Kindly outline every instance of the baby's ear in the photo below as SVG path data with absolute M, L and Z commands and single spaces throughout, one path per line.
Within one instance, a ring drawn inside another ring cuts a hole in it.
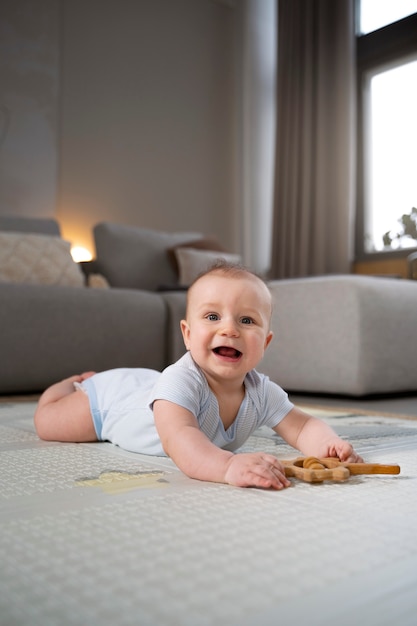
M 273 338 L 273 332 L 271 331 L 269 331 L 265 341 L 264 347 L 265 351 L 266 349 L 272 340 Z
M 189 341 L 190 329 L 188 324 L 186 320 L 181 320 L 180 325 L 183 338 L 186 349 L 189 350 Z

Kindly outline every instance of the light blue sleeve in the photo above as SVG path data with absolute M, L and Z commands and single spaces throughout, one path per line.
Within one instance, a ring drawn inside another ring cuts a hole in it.
M 269 379 L 269 377 L 256 371 L 252 371 L 251 381 L 253 385 L 252 392 L 258 415 L 258 426 L 268 426 L 272 428 L 276 427 L 285 416 L 294 408 L 294 404 L 289 400 L 288 395 L 279 385 Z
M 161 374 L 151 393 L 149 400 L 149 405 L 152 410 L 154 401 L 160 399 L 167 400 L 187 409 L 197 418 L 201 410 L 202 405 L 207 401 L 207 397 L 206 389 L 207 383 L 202 380 L 201 376 L 198 372 L 191 369 L 174 364 L 165 369 Z

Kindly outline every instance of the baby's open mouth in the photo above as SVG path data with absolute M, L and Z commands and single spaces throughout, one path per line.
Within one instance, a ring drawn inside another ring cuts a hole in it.
M 240 351 L 234 348 L 225 346 L 221 346 L 213 349 L 214 352 L 220 356 L 234 359 L 238 359 L 242 354 Z

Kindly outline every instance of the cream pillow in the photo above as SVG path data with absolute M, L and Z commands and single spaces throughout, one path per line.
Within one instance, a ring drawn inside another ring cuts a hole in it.
M 179 285 L 188 287 L 200 273 L 205 271 L 214 263 L 219 260 L 224 260 L 231 263 L 240 263 L 242 258 L 238 255 L 216 251 L 201 250 L 192 248 L 180 247 L 175 249 L 175 254 L 177 259 L 179 271 Z
M 80 287 L 84 287 L 84 278 L 82 270 L 73 260 L 70 253 L 70 243 L 56 236 L 16 232 L 0 232 L 0 281 L 7 282 L 31 284 L 58 285 Z

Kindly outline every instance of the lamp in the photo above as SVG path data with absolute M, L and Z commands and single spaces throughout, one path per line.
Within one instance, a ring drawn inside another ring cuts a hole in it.
M 74 262 L 78 263 L 83 262 L 90 261 L 93 259 L 93 255 L 91 253 L 86 247 L 75 245 L 76 246 L 72 246 L 70 251 Z

